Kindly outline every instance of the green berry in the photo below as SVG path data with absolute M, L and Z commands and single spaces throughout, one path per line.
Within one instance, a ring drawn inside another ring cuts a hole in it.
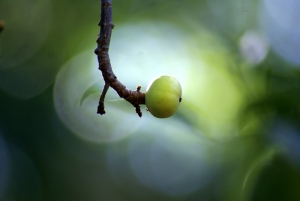
M 177 110 L 181 101 L 182 91 L 181 86 L 177 79 L 173 77 L 165 75 L 163 75 L 155 79 L 151 82 L 149 84 L 146 91 L 145 100 L 148 111 L 154 116 L 158 118 L 166 118 L 172 116 Z

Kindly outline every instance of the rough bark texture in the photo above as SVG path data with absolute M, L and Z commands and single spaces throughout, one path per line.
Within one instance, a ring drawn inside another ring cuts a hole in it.
M 95 54 L 97 55 L 99 66 L 99 70 L 101 70 L 105 84 L 99 102 L 97 113 L 101 114 L 105 114 L 104 103 L 105 95 L 110 86 L 117 92 L 119 96 L 132 104 L 135 108 L 137 113 L 141 118 L 142 114 L 139 104 L 145 104 L 145 93 L 140 92 L 140 86 L 138 86 L 136 90 L 130 90 L 118 80 L 112 69 L 108 52 L 110 43 L 111 34 L 114 27 L 112 20 L 112 0 L 101 0 L 101 18 L 98 24 L 100 27 L 100 33 L 97 40 L 97 47 L 95 50 Z

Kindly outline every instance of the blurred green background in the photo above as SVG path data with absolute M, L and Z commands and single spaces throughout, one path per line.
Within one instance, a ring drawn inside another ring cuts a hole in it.
M 5 29 L 0 34 L 0 200 L 7 201 L 17 200 L 42 201 L 60 200 L 65 201 L 121 200 L 192 201 L 203 201 L 300 200 L 300 69 L 300 2 L 292 0 L 144 0 L 113 0 L 113 17 L 114 25 L 110 49 L 111 62 L 118 79 L 133 90 L 139 85 L 146 89 L 147 85 L 154 77 L 165 74 L 176 77 L 183 86 L 183 100 L 177 113 L 169 119 L 156 119 L 142 107 L 143 117 L 139 118 L 130 104 L 120 98 L 113 90 L 109 90 L 106 100 L 106 114 L 102 116 L 95 114 L 103 82 L 94 51 L 99 30 L 100 1 L 60 0 L 0 0 L 0 19 L 5 21 Z

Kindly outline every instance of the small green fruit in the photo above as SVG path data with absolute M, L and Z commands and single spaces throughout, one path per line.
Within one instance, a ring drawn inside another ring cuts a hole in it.
M 154 116 L 158 118 L 166 118 L 172 116 L 177 110 L 181 101 L 182 91 L 181 86 L 177 79 L 173 77 L 165 75 L 162 75 L 150 82 L 147 88 L 145 98 L 146 105 L 148 109 L 149 112 Z

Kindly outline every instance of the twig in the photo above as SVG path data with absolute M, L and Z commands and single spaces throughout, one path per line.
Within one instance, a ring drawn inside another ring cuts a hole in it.
M 102 115 L 106 113 L 104 107 L 104 102 L 105 96 L 109 88 L 109 84 L 105 83 L 102 93 L 100 97 L 98 108 L 97 113 Z
M 105 82 L 103 91 L 101 95 L 98 107 L 97 113 L 101 114 L 105 114 L 104 103 L 105 95 L 109 87 L 111 87 L 117 92 L 119 96 L 132 104 L 135 108 L 137 113 L 141 118 L 142 114 L 139 104 L 145 104 L 145 93 L 140 92 L 140 86 L 135 90 L 130 90 L 118 80 L 112 69 L 108 52 L 110 43 L 111 34 L 114 27 L 112 20 L 112 0 L 101 0 L 101 19 L 98 24 L 100 27 L 100 33 L 97 40 L 97 47 L 95 50 L 95 54 L 97 55 L 99 66 L 99 70 L 101 70 L 104 81 Z
M 2 32 L 5 26 L 5 24 L 4 20 L 0 20 L 0 34 Z

